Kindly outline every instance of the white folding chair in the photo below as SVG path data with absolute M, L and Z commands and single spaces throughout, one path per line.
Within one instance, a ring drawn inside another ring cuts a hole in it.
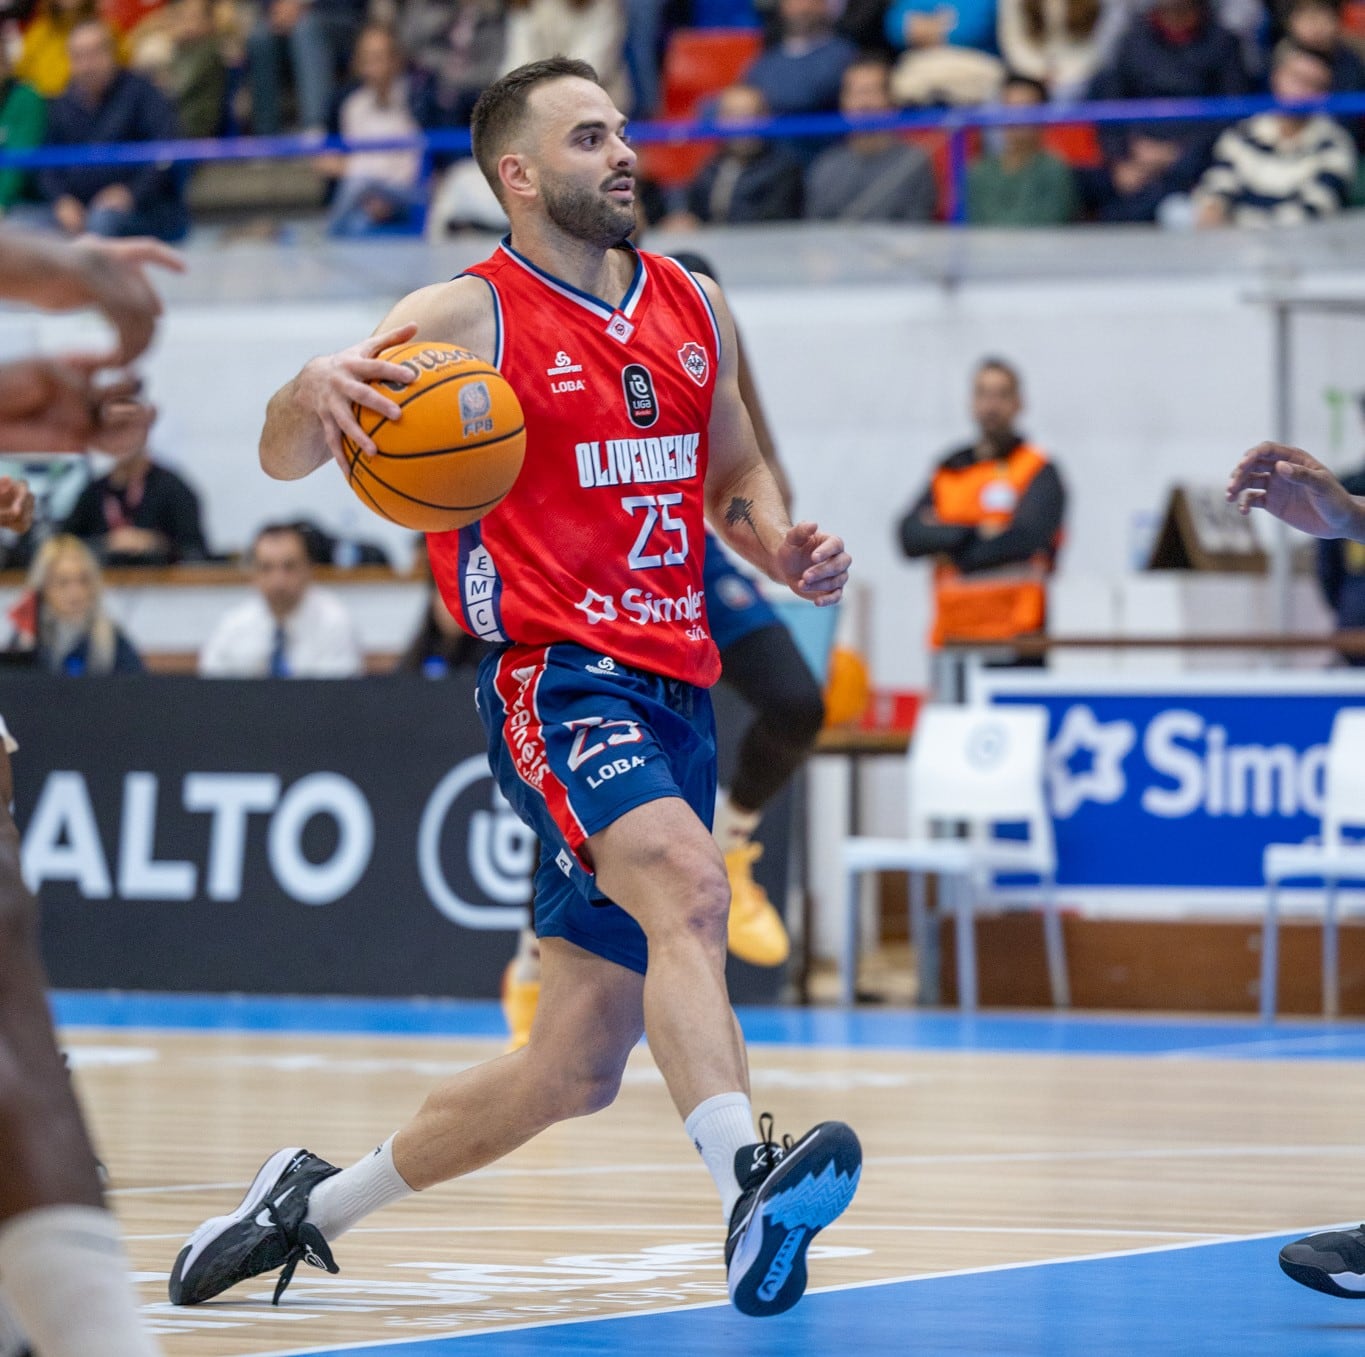
M 1347 707 L 1336 713 L 1329 741 L 1321 831 L 1317 842 L 1266 845 L 1263 857 L 1263 874 L 1268 892 L 1262 938 L 1260 1005 L 1262 1021 L 1272 1022 L 1276 1012 L 1278 969 L 1278 920 L 1280 887 L 1286 879 L 1321 879 L 1324 889 L 1322 969 L 1323 1015 L 1338 1017 L 1339 989 L 1337 895 L 1340 882 L 1365 880 L 1365 842 L 1343 841 L 1343 826 L 1365 826 L 1365 707 Z
M 910 873 L 910 933 L 917 955 L 923 958 L 929 937 L 923 891 L 924 874 L 937 874 L 955 916 L 959 1003 L 967 1011 L 977 1006 L 977 977 L 973 928 L 975 907 L 996 874 L 1034 874 L 1040 881 L 1048 969 L 1054 1003 L 1063 1007 L 1070 1002 L 1062 926 L 1055 899 L 1055 843 L 1043 786 L 1048 712 L 1036 706 L 954 706 L 929 705 L 920 710 L 908 756 L 908 824 L 905 838 L 848 837 L 841 848 L 846 887 L 845 937 L 841 979 L 844 1003 L 854 1002 L 858 961 L 858 884 L 864 871 L 899 870 Z M 996 826 L 1021 823 L 1027 828 L 1024 840 L 997 837 Z M 945 828 L 965 825 L 966 837 L 940 837 Z

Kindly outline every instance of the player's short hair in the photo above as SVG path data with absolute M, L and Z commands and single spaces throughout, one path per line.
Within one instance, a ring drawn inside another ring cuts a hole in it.
M 1037 79 L 1014 70 L 1008 70 L 1001 84 L 1001 93 L 1010 88 L 1028 89 L 1035 97 L 1038 103 L 1045 104 L 1049 102 L 1050 97 L 1047 87 Z
M 520 130 L 525 117 L 530 93 L 539 85 L 562 78 L 579 78 L 601 85 L 596 69 L 586 62 L 561 55 L 521 65 L 505 74 L 481 93 L 472 112 L 470 126 L 473 153 L 481 171 L 500 202 L 504 197 L 497 165 L 513 136 Z

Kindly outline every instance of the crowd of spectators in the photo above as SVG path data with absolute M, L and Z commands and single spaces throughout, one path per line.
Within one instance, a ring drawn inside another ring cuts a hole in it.
M 0 53 L 0 137 L 9 149 L 285 131 L 363 141 L 466 126 L 477 94 L 500 73 L 525 61 L 561 52 L 593 62 L 618 104 L 637 119 L 660 115 L 662 64 L 670 29 L 688 23 L 689 0 L 14 0 Z M 1365 91 L 1365 46 L 1344 22 L 1365 0 L 955 0 L 730 0 L 735 24 L 762 24 L 763 46 L 731 87 L 715 91 L 699 111 L 724 122 L 835 110 L 853 119 L 906 107 L 1066 105 L 1081 100 L 1200 98 L 1272 92 L 1283 98 Z M 1098 128 L 1098 155 L 1079 153 L 1041 130 L 1003 128 L 972 137 L 968 220 L 998 226 L 1052 225 L 1073 220 L 1204 225 L 1289 222 L 1328 215 L 1356 202 L 1358 125 L 1269 114 L 1232 128 L 1206 122 L 1106 124 Z M 918 221 L 944 215 L 946 170 L 942 135 L 868 131 L 843 138 L 730 139 L 689 183 L 667 182 L 660 212 L 673 226 L 800 219 Z M 150 234 L 178 240 L 188 228 L 185 166 L 105 164 L 0 172 L 0 209 L 69 233 Z M 400 151 L 318 156 L 312 168 L 332 184 L 327 227 L 340 236 L 419 227 L 433 187 L 420 154 Z M 492 226 L 484 204 L 455 218 Z M 468 166 L 437 164 L 457 182 Z

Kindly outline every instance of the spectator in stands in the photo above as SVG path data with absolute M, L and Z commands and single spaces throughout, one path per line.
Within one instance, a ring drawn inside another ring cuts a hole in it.
M 6 151 L 31 149 L 42 144 L 46 126 L 46 108 L 43 98 L 30 86 L 12 75 L 4 46 L 0 43 L 0 144 Z M 0 170 L 0 213 L 6 212 L 22 199 L 28 179 L 28 172 L 17 169 Z
M 498 0 L 407 0 L 399 12 L 399 41 L 412 60 L 415 78 L 415 112 L 422 125 L 429 128 L 467 127 L 476 98 L 501 72 L 504 41 L 504 15 Z
M 802 165 L 784 145 L 751 135 L 728 139 L 721 151 L 703 167 L 687 190 L 687 212 L 666 219 L 665 228 L 688 228 L 701 224 L 742 224 L 799 219 L 802 207 Z M 733 85 L 720 94 L 715 117 L 720 125 L 748 122 L 768 117 L 768 106 L 761 91 L 749 85 Z
M 1041 129 L 1035 125 L 998 128 L 1000 152 L 981 156 L 969 169 L 967 183 L 967 217 L 972 225 L 1004 227 L 1057 226 L 1073 221 L 1079 210 L 1078 189 L 1070 166 L 1044 149 Z M 1031 107 L 1046 103 L 1046 89 L 1038 82 L 1026 76 L 1011 75 L 1001 93 L 1001 104 L 1007 107 Z
M 1124 29 L 1129 11 L 1125 0 L 998 0 L 997 35 L 1000 52 L 1010 72 L 1037 80 L 1053 101 L 1068 102 L 1082 98 L 1095 74 L 1108 59 Z
M 54 99 L 66 89 L 71 75 L 68 41 L 76 25 L 102 17 L 97 0 L 40 0 L 33 18 L 24 32 L 22 46 L 14 68 L 15 77 L 30 85 L 44 98 Z M 120 56 L 126 55 L 120 45 Z
M 561 55 L 583 60 L 591 64 L 619 109 L 631 112 L 630 87 L 625 64 L 625 0 L 506 0 L 506 39 L 501 74 L 529 62 Z
M 423 199 L 421 152 L 396 150 L 322 156 L 316 162 L 321 170 L 338 181 L 328 217 L 328 233 L 334 236 L 357 237 L 406 217 Z M 364 27 L 357 42 L 353 68 L 360 83 L 341 99 L 332 130 L 349 140 L 395 139 L 420 136 L 422 128 L 413 111 L 404 54 L 392 29 L 378 24 Z
M 1334 0 L 1291 0 L 1285 19 L 1285 35 L 1304 49 L 1316 52 L 1328 60 L 1332 68 L 1332 93 L 1345 93 L 1365 90 L 1365 61 L 1343 37 L 1340 11 Z
M 1016 425 L 1023 406 L 1020 376 L 1012 365 L 997 357 L 980 362 L 973 380 L 972 413 L 979 432 L 972 442 L 947 454 L 900 525 L 900 544 L 906 557 L 934 559 L 935 616 L 932 637 L 936 645 L 948 640 L 1003 641 L 1044 630 L 1046 616 L 1046 582 L 1054 567 L 1062 533 L 1066 496 L 1061 477 L 1048 455 L 1021 435 Z
M 166 97 L 144 78 L 120 68 L 113 33 L 101 19 L 78 23 L 68 42 L 72 76 L 66 92 L 49 105 L 47 142 L 54 146 L 76 146 L 103 143 L 123 143 L 174 138 L 179 133 L 174 111 Z M 169 241 L 181 239 L 189 228 L 181 175 L 174 169 L 154 164 L 104 165 L 49 166 L 36 172 L 37 187 L 58 227 L 72 236 L 87 232 L 104 236 L 150 235 Z
M 366 15 L 366 0 L 265 0 L 264 7 L 247 40 L 247 67 L 254 132 L 269 136 L 284 131 L 284 66 L 290 65 L 296 87 L 298 123 L 306 133 L 324 132 L 335 96 L 338 73 L 346 69 Z
M 174 105 L 182 135 L 193 138 L 213 137 L 219 134 L 224 118 L 228 81 L 228 72 L 214 17 L 212 0 L 177 0 L 173 3 L 153 12 L 129 36 L 132 68 L 154 82 Z
M 933 218 L 938 190 L 926 152 L 890 131 L 851 132 L 841 143 L 821 153 L 808 172 L 806 186 L 806 216 L 817 220 L 923 222 Z M 839 109 L 850 120 L 893 112 L 889 91 L 889 66 L 881 57 L 871 56 L 858 58 L 843 71 Z
M 1196 223 L 1202 227 L 1289 225 L 1336 214 L 1345 206 L 1356 172 L 1356 149 L 1348 132 L 1327 114 L 1266 112 L 1244 120 L 1221 134 L 1214 148 L 1213 161 L 1195 190 Z M 1271 91 L 1281 103 L 1307 103 L 1323 98 L 1331 92 L 1333 73 L 1328 59 L 1285 38 L 1275 49 L 1271 75 Z
M 271 524 L 259 530 L 251 550 L 251 567 L 256 596 L 225 614 L 200 652 L 199 674 L 211 677 L 292 677 L 337 678 L 356 676 L 364 670 L 358 635 L 339 597 L 314 585 L 305 534 L 295 525 Z
M 1135 14 L 1121 38 L 1111 61 L 1095 77 L 1089 94 L 1096 99 L 1199 98 L 1248 94 L 1252 83 L 1237 36 L 1218 22 L 1208 0 L 1155 0 L 1150 9 Z M 1167 123 L 1147 126 L 1102 125 L 1098 131 L 1105 158 L 1104 168 L 1079 175 L 1083 196 L 1098 221 L 1155 221 L 1163 203 L 1170 199 L 1184 200 L 1206 167 L 1218 129 L 1207 124 L 1184 125 Z
M 951 6 L 939 0 L 892 0 L 885 16 L 886 36 L 901 54 L 892 75 L 892 94 L 897 103 L 921 105 L 972 105 L 985 102 L 997 95 L 1005 70 L 995 51 L 996 0 L 959 0 Z
M 50 537 L 39 549 L 29 573 L 27 605 L 12 613 L 21 645 L 32 648 L 37 666 L 51 673 L 76 676 L 142 672 L 144 665 L 130 642 L 103 610 L 101 573 L 94 555 L 82 541 L 67 534 Z
M 775 116 L 802 113 L 830 112 L 838 109 L 843 72 L 857 54 L 852 44 L 835 31 L 835 9 L 832 0 L 779 0 L 777 39 L 755 59 L 744 77 L 744 84 L 761 92 L 768 110 Z
M 1365 629 L 1365 545 L 1350 540 L 1324 539 L 1317 542 L 1317 574 L 1324 598 L 1333 611 L 1337 629 Z M 1342 485 L 1349 494 L 1356 496 L 1365 495 L 1365 467 L 1342 477 Z M 1342 657 L 1347 665 L 1365 667 L 1365 655 L 1355 654 Z
M 119 458 L 107 474 L 90 482 L 80 494 L 62 530 L 87 542 L 108 563 L 157 565 L 202 560 L 208 553 L 201 524 L 199 499 L 194 491 L 176 472 L 152 459 L 144 434 L 141 446 Z

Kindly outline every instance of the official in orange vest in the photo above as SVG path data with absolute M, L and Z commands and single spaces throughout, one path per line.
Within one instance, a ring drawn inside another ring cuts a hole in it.
M 1021 382 L 1016 368 L 999 358 L 989 358 L 979 363 L 972 386 L 972 414 L 980 432 L 976 441 L 944 457 L 923 494 L 900 523 L 900 542 L 906 557 L 935 557 L 935 613 L 931 639 L 935 648 L 950 640 L 1004 642 L 1044 631 L 1046 620 L 1046 582 L 1053 569 L 1061 542 L 1066 495 L 1060 475 L 1048 456 L 1018 433 L 1015 423 L 1023 407 Z

